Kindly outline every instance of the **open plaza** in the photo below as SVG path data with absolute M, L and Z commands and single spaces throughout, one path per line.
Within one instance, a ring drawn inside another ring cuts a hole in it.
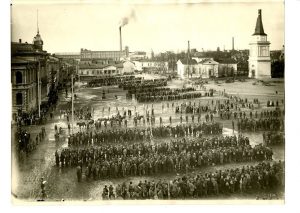
M 30 201 L 90 201 L 137 200 L 273 200 L 281 202 L 285 199 L 285 85 L 284 74 L 285 66 L 284 27 L 284 3 L 272 3 L 192 4 L 187 7 L 184 3 L 167 5 L 153 4 L 121 5 L 115 4 L 57 4 L 41 6 L 42 13 L 24 5 L 14 5 L 12 12 L 11 73 L 11 101 L 12 196 L 15 200 Z M 31 28 L 33 19 L 36 24 L 36 33 L 33 37 Z M 34 38 L 31 43 L 26 42 L 27 38 Z
M 69 140 L 73 132 L 91 133 L 129 129 L 150 129 L 148 138 L 144 137 L 135 141 L 116 140 L 109 144 L 113 146 L 128 146 L 139 143 L 155 146 L 184 138 L 190 141 L 196 141 L 201 138 L 214 137 L 205 135 L 187 132 L 183 137 L 172 134 L 164 137 L 153 134 L 153 129 L 163 126 L 167 128 L 179 126 L 197 125 L 206 122 L 206 116 L 213 114 L 213 121 L 209 119 L 208 123 L 220 123 L 223 132 L 216 137 L 248 137 L 251 146 L 262 144 L 271 148 L 273 153 L 273 161 L 284 160 L 284 143 L 265 145 L 263 133 L 267 131 L 255 130 L 238 130 L 238 118 L 234 118 L 234 114 L 228 119 L 221 118 L 222 111 L 216 103 L 224 103 L 234 97 L 246 100 L 249 105 L 255 100 L 260 102 L 253 107 L 249 107 L 238 104 L 238 108 L 229 109 L 230 112 L 246 113 L 247 118 L 253 111 L 253 118 L 256 111 L 259 118 L 262 112 L 278 110 L 282 112 L 280 119 L 284 120 L 284 81 L 280 79 L 274 79 L 266 81 L 260 81 L 249 79 L 227 83 L 223 80 L 214 81 L 210 80 L 198 86 L 197 81 L 189 80 L 171 79 L 164 88 L 192 88 L 204 94 L 212 89 L 214 95 L 196 98 L 164 101 L 158 101 L 150 103 L 140 103 L 133 97 L 126 95 L 128 91 L 118 87 L 119 85 L 94 87 L 89 87 L 87 83 L 77 81 L 74 86 L 74 107 L 75 115 L 72 129 L 70 107 L 71 95 L 70 91 L 62 91 L 59 95 L 58 103 L 46 116 L 45 124 L 24 126 L 25 130 L 29 132 L 33 141 L 40 132 L 45 128 L 45 135 L 28 155 L 20 155 L 16 150 L 17 145 L 13 143 L 13 172 L 16 183 L 13 192 L 17 198 L 23 199 L 36 200 L 41 198 L 41 189 L 40 182 L 41 178 L 47 181 L 46 188 L 47 201 L 68 200 L 96 200 L 103 199 L 103 187 L 112 185 L 116 189 L 117 184 L 130 183 L 137 184 L 141 181 L 170 181 L 183 176 L 188 177 L 206 173 L 258 164 L 260 162 L 271 162 L 270 160 L 262 161 L 255 160 L 210 164 L 176 171 L 155 173 L 150 175 L 129 173 L 125 176 L 116 176 L 112 177 L 99 175 L 96 180 L 88 174 L 89 168 L 88 162 L 82 165 L 81 182 L 78 181 L 77 170 L 76 166 L 62 166 L 61 161 L 57 166 L 55 152 L 61 153 L 64 149 L 87 149 L 105 146 L 108 142 L 103 141 L 70 147 Z M 284 187 L 276 187 L 276 189 L 262 190 L 257 191 L 253 190 L 249 193 L 237 191 L 229 194 L 218 195 L 213 193 L 202 198 L 205 199 L 254 199 L 266 197 L 271 195 L 278 199 L 282 199 Z M 209 106 L 209 111 L 176 113 L 176 107 L 190 106 Z M 125 121 L 112 123 L 108 120 L 105 127 L 103 118 L 108 119 L 127 113 L 125 118 L 127 123 L 125 127 Z M 147 121 L 146 115 L 154 109 L 154 122 Z M 146 79 L 154 79 L 159 77 L 149 74 L 134 76 Z M 284 135 L 284 128 L 281 124 L 280 130 L 274 133 Z M 135 123 L 134 118 L 138 116 L 144 117 Z M 83 115 L 91 113 L 87 121 Z M 102 119 L 101 127 L 95 125 Z M 81 126 L 81 123 L 91 123 L 88 127 L 85 125 Z M 273 102 L 274 106 L 267 106 L 269 102 Z M 129 111 L 133 112 L 131 116 L 127 115 Z M 193 122 L 191 116 L 195 116 Z

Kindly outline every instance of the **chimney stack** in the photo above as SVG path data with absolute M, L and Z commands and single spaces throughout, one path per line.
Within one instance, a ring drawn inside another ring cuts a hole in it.
M 119 27 L 120 39 L 120 53 L 122 53 L 122 39 L 121 26 Z
M 234 52 L 234 37 L 232 37 L 232 49 Z

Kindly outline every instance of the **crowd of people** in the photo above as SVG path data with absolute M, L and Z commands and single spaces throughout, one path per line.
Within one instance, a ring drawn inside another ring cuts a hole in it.
M 196 90 L 190 87 L 188 88 L 176 89 L 172 89 L 168 87 L 156 87 L 156 85 L 151 86 L 153 87 L 146 86 L 145 88 L 142 84 L 140 87 L 135 87 L 131 88 L 128 90 L 127 91 L 129 95 L 135 94 L 136 95 L 142 94 L 146 93 L 150 95 L 154 95 L 158 93 L 166 93 L 171 92 L 177 90 L 179 92 L 185 92 L 192 91 Z
M 195 101 L 193 105 L 192 105 L 190 101 L 187 105 L 187 103 L 182 103 L 175 107 L 175 113 L 178 113 L 183 114 L 181 113 L 188 114 L 200 114 L 204 112 L 215 112 L 215 110 L 211 110 L 211 108 L 207 105 L 200 105 L 200 101 L 198 106 L 197 107 Z
M 124 182 L 115 186 L 111 185 L 108 187 L 105 185 L 102 192 L 102 198 L 106 200 L 120 199 L 129 200 L 153 199 L 156 200 L 195 199 L 219 196 L 219 195 L 242 194 L 254 192 L 267 191 L 271 192 L 277 189 L 282 189 L 284 185 L 284 162 L 279 161 L 274 163 L 266 162 L 261 162 L 255 165 L 249 165 L 238 168 L 225 169 L 213 171 L 187 175 L 176 177 L 172 181 L 162 180 L 155 181 L 146 180 L 135 183 L 131 181 L 128 183 Z
M 284 128 L 284 120 L 280 118 L 274 117 L 273 118 L 253 119 L 245 118 L 240 119 L 237 121 L 237 125 L 238 131 L 248 131 L 252 132 L 259 131 L 282 131 Z
M 147 79 L 149 80 L 144 80 L 129 82 L 123 82 L 119 84 L 119 88 L 123 88 L 125 90 L 131 91 L 131 93 L 136 93 L 135 90 L 141 91 L 141 88 L 145 89 L 144 90 L 148 88 L 161 87 L 167 86 L 167 79 Z
M 118 75 L 116 76 L 107 76 L 99 77 L 88 82 L 87 86 L 90 87 L 97 87 L 108 86 L 119 85 L 120 83 L 132 81 L 137 80 L 142 80 L 142 78 L 140 77 L 136 77 L 133 75 Z
M 27 131 L 20 127 L 19 126 L 15 135 L 15 140 L 17 141 L 16 148 L 18 154 L 21 161 L 24 160 L 25 156 L 35 150 L 38 144 L 45 139 L 46 135 L 46 132 L 45 127 L 42 127 L 40 131 L 40 132 L 37 133 L 35 139 L 33 135 L 33 134 Z
M 277 100 L 276 102 L 271 100 L 268 100 L 267 103 L 267 107 L 278 107 L 279 105 L 279 101 Z
M 70 128 L 71 110 L 60 110 L 59 119 L 66 118 L 69 130 L 68 147 L 55 152 L 55 165 L 61 169 L 76 168 L 77 182 L 126 177 L 160 175 L 166 173 L 186 173 L 181 177 L 177 177 L 171 181 L 149 181 L 134 183 L 105 186 L 103 190 L 103 199 L 192 199 L 222 194 L 226 195 L 239 192 L 244 193 L 261 190 L 271 190 L 284 185 L 284 162 L 270 164 L 273 158 L 273 152 L 270 146 L 284 143 L 284 135 L 278 132 L 284 130 L 284 111 L 278 109 L 258 111 L 261 103 L 257 98 L 252 101 L 235 96 L 227 96 L 218 100 L 204 99 L 199 99 L 199 103 L 189 101 L 181 102 L 176 100 L 183 99 L 192 99 L 207 96 L 213 96 L 214 90 L 197 91 L 193 88 L 171 89 L 167 87 L 167 79 L 146 80 L 129 75 L 123 76 L 105 77 L 88 82 L 88 87 L 93 87 L 117 85 L 127 91 L 129 96 L 133 94 L 138 102 L 149 102 L 170 101 L 174 102 L 162 103 L 162 115 L 166 107 L 178 116 L 174 119 L 171 115 L 167 118 L 169 122 L 165 123 L 152 106 L 148 112 L 148 106 L 141 111 L 134 109 L 123 110 L 123 115 L 116 106 L 116 114 L 111 113 L 111 106 L 107 106 L 109 117 L 104 116 L 104 106 L 101 118 L 93 120 L 94 109 L 90 107 L 75 108 L 74 114 L 78 126 L 87 128 L 86 130 L 71 134 Z M 29 132 L 20 129 L 16 136 L 18 143 L 17 150 L 21 153 L 30 153 L 45 138 L 46 132 L 44 127 L 34 140 Z M 240 168 L 234 168 L 194 174 L 194 171 L 212 166 L 244 162 L 261 162 L 255 166 L 251 165 Z M 18 122 L 22 125 L 40 124 L 46 122 L 48 109 L 41 110 L 41 115 L 37 120 L 36 113 L 22 115 Z M 232 120 L 233 131 L 237 123 L 238 136 L 222 136 L 223 124 L 214 121 L 217 116 L 222 120 Z M 252 145 L 247 137 L 240 134 L 248 131 L 263 131 L 263 144 Z M 55 125 L 55 140 L 58 141 L 63 129 Z M 267 107 L 274 106 L 279 107 L 279 102 L 267 101 Z M 172 121 L 180 117 L 180 125 Z M 129 120 L 133 122 L 133 128 L 127 126 Z M 202 112 L 205 119 L 201 121 Z M 54 114 L 50 112 L 51 120 Z M 88 129 L 92 124 L 94 128 Z M 168 108 L 172 104 L 172 109 Z M 182 124 L 185 119 L 186 124 Z
M 27 112 L 29 113 L 23 112 L 21 112 L 16 115 L 16 119 L 15 120 L 17 124 L 17 125 L 22 126 L 39 125 L 45 123 L 47 119 L 46 116 L 46 111 L 42 109 L 39 116 L 37 111 Z
M 198 137 L 202 135 L 218 135 L 222 133 L 222 126 L 218 123 L 206 123 L 202 123 L 196 124 L 169 126 L 162 126 L 142 128 L 111 129 L 104 130 L 100 131 L 83 131 L 70 135 L 68 142 L 68 146 L 71 147 L 85 146 L 94 145 L 100 145 L 106 143 L 122 143 L 130 141 L 150 141 L 152 137 L 158 138 L 173 137 L 187 137 L 189 136 L 194 137 Z
M 184 92 L 180 93 L 176 91 L 172 91 L 168 92 L 162 93 L 153 94 L 153 95 L 145 93 L 140 94 L 136 96 L 136 100 L 139 102 L 153 102 L 166 101 L 170 101 L 186 99 L 190 99 L 199 98 L 205 96 L 211 96 L 210 93 L 206 92 L 199 91 L 197 92 Z
M 263 132 L 263 140 L 264 144 L 268 145 L 266 146 L 275 145 L 281 145 L 285 143 L 285 138 L 283 133 L 281 132 L 273 131 L 269 131 L 267 132 Z
M 187 138 L 172 140 L 168 142 L 158 144 L 142 143 L 138 143 L 122 145 L 114 145 L 108 144 L 97 147 L 71 148 L 63 149 L 60 154 L 56 150 L 55 154 L 56 166 L 63 168 L 68 167 L 78 167 L 77 173 L 79 182 L 81 179 L 83 168 L 85 168 L 86 179 L 113 178 L 131 176 L 139 176 L 159 174 L 167 172 L 189 172 L 196 168 L 200 168 L 204 166 L 221 165 L 227 163 L 272 160 L 272 149 L 261 144 L 253 146 L 250 145 L 248 138 L 241 135 L 237 138 L 236 136 L 224 136 L 209 138 L 185 139 Z
M 47 122 L 49 112 L 51 113 L 52 111 L 56 109 L 56 105 L 58 100 L 58 91 L 56 90 L 50 90 L 49 94 L 48 95 L 48 101 L 46 102 L 42 102 L 40 106 L 40 113 L 38 109 L 29 111 L 30 112 L 23 112 L 20 108 L 17 113 L 14 113 L 14 120 L 18 126 L 43 125 Z

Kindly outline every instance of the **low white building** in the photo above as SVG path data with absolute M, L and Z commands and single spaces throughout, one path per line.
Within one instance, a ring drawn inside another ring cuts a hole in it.
M 121 71 L 122 75 L 124 73 L 131 73 L 135 71 L 136 69 L 135 64 L 133 62 L 129 61 L 125 61 L 120 64 L 118 64 L 119 68 L 123 71 Z
M 200 69 L 199 68 L 197 61 L 194 59 L 189 60 L 189 61 L 186 59 L 180 60 L 180 58 L 177 62 L 177 73 L 179 77 L 183 79 L 191 77 L 191 73 L 196 72 Z
M 155 70 L 160 71 L 167 71 L 168 69 L 168 62 L 158 61 L 156 61 L 145 59 L 141 60 L 137 60 L 133 61 L 135 65 L 136 70 L 139 71 Z
M 135 66 L 133 62 L 129 61 L 124 61 L 117 64 L 100 64 L 92 63 L 88 62 L 80 64 L 79 67 L 78 74 L 80 77 L 84 76 L 88 76 L 92 77 L 93 76 L 97 77 L 100 76 L 110 76 L 117 75 L 125 73 L 131 73 L 135 71 Z
M 205 59 L 199 63 L 201 66 L 200 76 L 199 77 L 205 78 L 218 77 L 218 71 L 219 63 L 215 61 L 212 59 Z
M 115 65 L 107 65 L 89 64 L 84 64 L 79 66 L 78 74 L 80 77 L 85 76 L 96 76 L 94 77 L 101 76 L 109 76 L 114 75 L 121 74 L 122 69 L 119 68 Z
M 210 58 L 207 58 L 202 60 L 192 59 L 188 61 L 187 59 L 177 61 L 177 72 L 179 77 L 183 79 L 188 78 L 199 78 L 199 77 L 203 78 L 218 77 L 218 67 L 219 63 Z
M 137 51 L 135 52 L 129 53 L 129 57 L 128 55 L 127 59 L 132 61 L 134 60 L 138 60 L 145 59 L 147 58 L 147 56 L 146 52 L 141 51 Z

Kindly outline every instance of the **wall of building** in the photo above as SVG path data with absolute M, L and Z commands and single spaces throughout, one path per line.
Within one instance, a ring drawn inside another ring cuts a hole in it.
M 80 53 L 80 58 L 83 59 L 111 59 L 115 61 L 120 61 L 120 58 L 125 56 L 126 54 L 126 52 L 125 51 L 119 52 L 121 51 L 96 51 L 84 50 L 82 49 Z
M 133 63 L 129 61 L 125 61 L 123 64 L 123 68 L 120 70 L 122 70 L 121 74 L 125 73 L 129 73 L 134 72 L 136 68 L 135 65 L 134 63 L 133 65 Z
M 226 76 L 224 77 L 229 76 L 237 75 L 237 64 L 225 64 L 219 63 L 218 72 L 219 77 Z
M 271 62 L 269 46 L 270 44 L 267 40 L 267 36 L 259 35 L 255 35 L 257 36 L 252 36 L 252 41 L 250 44 L 250 53 L 248 62 L 249 64 L 249 72 L 248 77 L 253 78 L 270 78 L 271 76 Z
M 134 61 L 135 67 L 137 71 L 143 71 L 147 69 L 155 69 L 161 71 L 167 71 L 168 69 L 168 62 L 158 61 Z
M 93 76 L 97 77 L 104 76 L 117 75 L 122 73 L 122 70 L 118 69 L 117 68 L 113 66 L 110 66 L 105 68 L 99 69 L 101 68 L 96 69 L 92 68 L 79 69 L 79 76 Z
M 12 87 L 12 112 L 17 114 L 18 110 L 22 110 L 23 112 L 27 112 L 32 110 L 35 109 L 36 105 L 36 73 L 36 69 L 34 69 L 34 66 L 28 67 L 27 67 L 23 65 L 12 65 L 11 75 Z M 20 102 L 19 104 L 17 99 L 20 98 L 21 96 L 21 105 Z

